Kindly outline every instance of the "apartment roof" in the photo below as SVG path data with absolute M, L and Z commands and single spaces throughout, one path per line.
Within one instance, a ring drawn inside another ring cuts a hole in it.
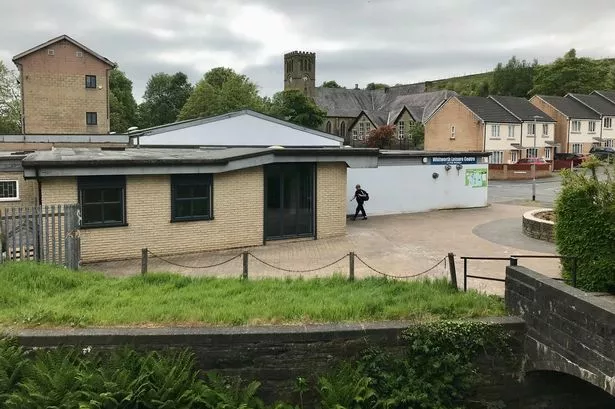
M 110 66 L 111 67 L 116 67 L 117 64 L 90 49 L 67 35 L 61 35 L 48 41 L 38 45 L 21 53 L 14 56 L 12 60 L 15 62 L 24 57 L 37 51 L 47 47 L 58 42 L 63 41 L 67 41 Z
M 492 99 L 486 97 L 470 96 L 457 96 L 456 98 L 482 120 L 485 122 L 502 123 L 518 123 L 521 121 L 505 109 Z
M 489 98 L 497 102 L 501 106 L 507 110 L 520 120 L 523 121 L 533 121 L 535 116 L 539 116 L 542 118 L 535 118 L 541 122 L 557 122 L 535 106 L 526 99 L 521 97 L 509 96 L 490 96 Z
M 566 97 L 572 98 L 580 102 L 594 111 L 602 115 L 615 116 L 615 103 L 611 102 L 603 97 L 596 95 L 589 95 L 583 94 L 569 93 Z
M 552 106 L 560 112 L 569 118 L 578 119 L 600 119 L 600 115 L 590 109 L 581 103 L 573 99 L 559 96 L 544 96 L 541 95 L 537 96 Z
M 598 95 L 610 101 L 611 102 L 615 103 L 615 91 L 611 90 L 601 90 L 599 91 L 594 91 L 590 94 L 593 95 Z

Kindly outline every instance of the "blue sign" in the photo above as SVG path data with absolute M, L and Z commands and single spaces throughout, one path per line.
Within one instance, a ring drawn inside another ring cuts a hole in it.
M 431 157 L 431 165 L 442 165 L 449 164 L 453 165 L 460 164 L 477 164 L 477 157 L 466 157 Z

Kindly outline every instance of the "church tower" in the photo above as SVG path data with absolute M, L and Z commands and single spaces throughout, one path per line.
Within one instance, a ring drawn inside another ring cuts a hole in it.
M 308 96 L 313 97 L 315 96 L 315 85 L 316 81 L 315 74 L 315 66 L 316 58 L 315 53 L 297 51 L 293 51 L 284 55 L 284 90 L 299 90 Z

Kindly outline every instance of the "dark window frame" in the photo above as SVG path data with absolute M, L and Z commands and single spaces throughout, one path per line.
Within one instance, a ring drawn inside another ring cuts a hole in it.
M 97 86 L 97 79 L 95 75 L 85 75 L 85 88 L 91 89 L 95 89 Z
M 84 176 L 78 178 L 78 199 L 81 209 L 81 228 L 91 228 L 114 227 L 127 226 L 126 209 L 126 176 Z M 121 220 L 104 221 L 105 205 L 113 205 L 119 203 L 116 201 L 105 201 L 103 191 L 102 201 L 89 203 L 84 203 L 84 193 L 88 190 L 108 190 L 112 189 L 120 189 L 119 202 L 121 209 Z M 90 222 L 86 221 L 87 212 L 84 212 L 83 205 L 94 205 L 99 204 L 101 207 L 102 221 Z
M 171 222 L 200 221 L 214 220 L 213 198 L 214 190 L 212 174 L 180 174 L 178 175 L 171 175 Z M 208 213 L 207 215 L 200 215 L 178 216 L 176 213 L 178 209 L 178 201 L 183 202 L 191 202 L 192 208 L 194 201 L 206 199 L 203 197 L 181 198 L 177 198 L 177 187 L 202 187 L 204 186 L 208 187 Z
M 97 112 L 86 112 L 86 125 L 89 126 L 94 126 L 98 125 L 97 120 Z M 93 118 L 94 119 L 92 123 L 91 118 Z

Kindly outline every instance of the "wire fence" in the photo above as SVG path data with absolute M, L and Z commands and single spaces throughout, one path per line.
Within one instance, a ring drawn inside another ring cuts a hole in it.
M 435 271 L 438 267 L 443 266 L 443 270 L 438 271 L 440 274 L 445 273 L 451 274 L 451 280 L 456 286 L 456 277 L 454 277 L 454 268 L 450 269 L 447 260 L 451 260 L 451 255 L 444 257 L 428 268 L 420 272 L 399 275 L 384 271 L 384 269 L 375 267 L 353 252 L 345 254 L 339 258 L 325 264 L 310 268 L 302 269 L 284 267 L 267 261 L 251 252 L 247 251 L 242 252 L 222 261 L 205 265 L 192 265 L 181 263 L 171 260 L 167 257 L 160 256 L 148 249 L 142 249 L 141 270 L 142 275 L 147 273 L 150 259 L 156 259 L 164 263 L 177 267 L 194 270 L 204 270 L 219 267 L 230 263 L 238 259 L 242 258 L 242 277 L 248 279 L 250 268 L 250 258 L 259 263 L 274 270 L 294 274 L 303 274 L 321 271 L 334 266 L 344 261 L 348 261 L 348 275 L 350 280 L 354 280 L 355 276 L 355 265 L 357 261 L 367 269 L 368 271 L 390 279 L 410 279 L 424 276 Z

